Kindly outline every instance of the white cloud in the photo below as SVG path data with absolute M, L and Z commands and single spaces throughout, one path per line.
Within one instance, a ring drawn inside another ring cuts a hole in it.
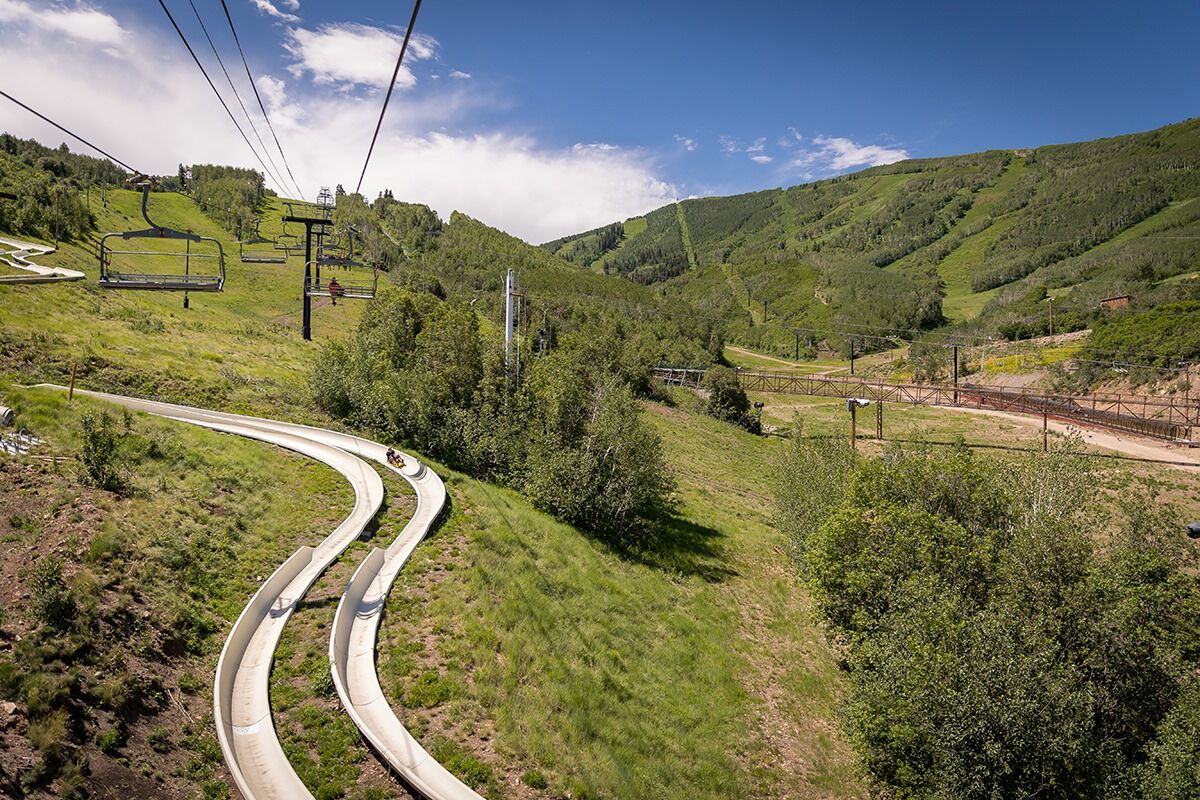
M 772 156 L 767 155 L 763 154 L 750 155 L 750 160 L 757 163 L 761 164 L 765 164 L 770 163 L 774 160 Z
M 315 29 L 295 28 L 288 31 L 284 46 L 294 59 L 288 70 L 297 78 L 310 72 L 316 84 L 335 85 L 348 89 L 358 85 L 386 88 L 392 76 L 396 58 L 403 41 L 402 36 L 384 29 L 355 23 L 329 23 Z M 415 86 L 416 78 L 409 66 L 410 62 L 434 58 L 438 44 L 436 40 L 426 35 L 414 34 L 396 80 L 396 87 L 406 89 Z
M 117 46 L 125 40 L 126 32 L 115 18 L 104 12 L 81 3 L 69 8 L 64 5 L 43 3 L 36 8 L 24 0 L 0 0 L 0 22 L 22 24 L 50 33 L 64 35 L 77 40 Z
M 729 153 L 738 152 L 742 149 L 740 143 L 735 139 L 731 137 L 723 135 L 717 136 L 723 152 Z
M 778 138 L 777 144 L 784 149 L 790 149 L 803 142 L 804 138 L 794 127 L 788 126 L 789 135 Z
M 898 148 L 887 148 L 877 145 L 861 145 L 847 138 L 818 136 L 812 141 L 821 148 L 821 152 L 830 159 L 830 167 L 835 170 L 841 170 L 859 166 L 876 166 L 894 163 L 909 158 L 908 152 Z
M 759 137 L 753 144 L 746 147 L 744 152 L 751 153 L 762 153 L 765 149 L 765 138 Z
M 695 151 L 698 147 L 697 143 L 694 139 L 683 136 L 679 134 L 675 134 L 674 139 L 686 150 L 690 152 Z
M 444 219 L 455 209 L 535 243 L 647 212 L 675 200 L 676 188 L 658 178 L 656 165 L 645 154 L 603 141 L 555 148 L 533 138 L 494 130 L 464 130 L 466 115 L 497 99 L 473 90 L 471 81 L 442 82 L 435 90 L 394 98 L 370 164 L 362 192 L 369 197 L 388 187 L 404 200 L 430 204 Z M 110 59 L 100 43 L 55 49 L 56 37 L 51 31 L 31 30 L 27 41 L 0 38 L 0 64 L 24 81 L 22 99 L 142 170 L 172 175 L 179 163 L 228 163 L 261 169 L 226 116 L 208 105 L 210 91 L 182 48 L 157 48 L 127 60 Z M 257 82 L 297 180 L 311 199 L 320 185 L 354 187 L 379 111 L 378 96 L 335 91 L 284 75 L 260 75 Z M 65 136 L 9 103 L 0 104 L 0 128 L 56 146 Z M 130 38 L 151 38 L 158 29 L 139 30 L 131 23 Z M 83 146 L 71 141 L 72 150 L 83 151 Z
M 472 78 L 472 74 L 458 70 L 453 70 L 449 73 L 449 77 L 454 79 L 461 80 L 468 80 Z
M 252 3 L 263 13 L 286 22 L 299 22 L 300 18 L 293 14 L 284 12 L 279 9 L 269 0 L 251 0 Z M 285 0 L 285 5 L 292 10 L 298 10 L 300 4 L 295 0 L 289 2 Z
M 863 145 L 844 137 L 815 136 L 811 141 L 813 146 L 796 150 L 795 156 L 787 166 L 806 181 L 858 167 L 876 166 L 893 163 L 910 157 L 906 150 L 875 145 Z M 798 142 L 801 137 L 793 131 Z

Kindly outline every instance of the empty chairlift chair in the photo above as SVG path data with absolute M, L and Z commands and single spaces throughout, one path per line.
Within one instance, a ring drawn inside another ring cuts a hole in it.
M 291 251 L 288 247 L 279 248 L 277 241 L 262 237 L 259 231 L 260 220 L 255 219 L 253 235 L 239 242 L 239 258 L 242 263 L 261 264 L 286 264 Z M 271 249 L 266 251 L 257 250 L 248 251 L 245 245 L 259 245 L 268 244 L 272 245 Z
M 99 248 L 100 272 L 99 287 L 107 289 L 163 291 L 181 291 L 185 292 L 184 307 L 188 307 L 187 292 L 219 292 L 223 290 L 225 279 L 225 264 L 223 248 L 219 240 L 189 232 L 179 231 L 155 224 L 149 217 L 147 208 L 150 189 L 149 184 L 142 184 L 141 213 L 151 228 L 143 230 L 109 233 L 101 238 Z M 182 259 L 183 272 L 138 272 L 119 270 L 114 267 L 114 256 L 123 262 L 132 259 Z M 141 239 L 172 240 L 184 242 L 184 250 L 112 250 L 108 243 L 114 237 L 127 241 Z M 191 269 L 193 260 L 208 264 L 215 262 L 216 269 L 194 274 Z M 210 243 L 215 246 L 216 252 L 193 251 L 193 244 Z

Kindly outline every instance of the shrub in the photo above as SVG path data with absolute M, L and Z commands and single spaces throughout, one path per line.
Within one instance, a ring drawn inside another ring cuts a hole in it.
M 533 789 L 538 790 L 543 790 L 548 788 L 548 782 L 544 775 L 539 770 L 531 770 L 524 773 L 521 779 L 524 784 Z
M 95 743 L 100 750 L 106 754 L 114 756 L 125 741 L 124 732 L 114 726 L 113 728 L 108 728 L 98 733 L 95 738 Z
M 148 734 L 147 741 L 152 750 L 158 753 L 166 753 L 171 749 L 172 745 L 169 730 L 164 726 L 161 725 L 153 727 Z
M 57 556 L 49 555 L 39 560 L 30 570 L 31 611 L 34 618 L 46 626 L 57 628 L 64 628 L 68 625 L 76 610 L 75 602 L 62 576 L 62 562 Z
M 322 352 L 309 382 L 315 400 L 324 410 L 388 437 L 409 442 L 418 449 L 480 477 L 502 480 L 524 489 L 536 505 L 566 521 L 594 531 L 626 536 L 663 504 L 670 487 L 657 436 L 641 420 L 635 393 L 650 386 L 648 365 L 654 361 L 654 341 L 642 334 L 624 338 L 619 325 L 586 337 L 564 336 L 561 345 L 525 362 L 523 375 L 513 375 L 504 363 L 500 348 L 485 347 L 477 318 L 469 307 L 406 291 L 392 291 L 370 304 L 352 340 L 343 345 L 330 345 Z
M 468 786 L 475 788 L 488 784 L 492 778 L 492 770 L 491 766 L 470 754 L 460 745 L 455 742 L 444 739 L 438 739 L 434 744 L 432 750 L 433 757 Z
M 665 465 L 658 436 L 641 418 L 640 409 L 627 387 L 609 384 L 597 388 L 578 410 L 583 418 L 578 436 L 548 433 L 532 448 L 527 465 L 526 491 L 535 505 L 572 524 L 592 530 L 625 536 L 634 531 L 636 520 L 652 515 L 673 485 Z
M 83 466 L 85 482 L 95 487 L 115 492 L 121 488 L 120 437 L 112 418 L 106 411 L 98 413 L 88 410 L 80 416 L 80 425 L 82 444 L 78 458 Z
M 702 386 L 708 393 L 705 409 L 707 414 L 721 420 L 741 425 L 749 413 L 750 403 L 735 371 L 725 366 L 714 366 L 705 373 Z
M 780 527 L 790 540 L 801 566 L 806 562 L 805 554 L 809 537 L 827 519 L 844 496 L 849 475 L 854 466 L 855 454 L 842 437 L 803 438 L 800 434 L 800 424 L 798 419 L 793 426 L 794 432 L 790 447 L 780 461 L 776 491 Z
M 999 467 L 964 450 L 892 449 L 881 458 L 848 464 L 826 449 L 796 447 L 783 464 L 779 506 L 785 530 L 805 532 L 802 550 L 819 608 L 836 632 L 845 634 L 850 734 L 868 768 L 890 797 L 1133 797 L 1139 782 L 1148 798 L 1195 795 L 1196 694 L 1194 675 L 1200 667 L 1200 585 L 1182 569 L 1174 514 L 1131 501 L 1122 539 L 1101 552 L 1090 546 L 1093 482 L 1072 450 L 1015 458 Z M 832 488 L 815 477 L 824 462 L 834 463 Z
M 409 708 L 432 708 L 450 699 L 456 694 L 457 686 L 452 680 L 439 674 L 436 670 L 429 670 L 420 675 L 405 692 L 404 705 Z

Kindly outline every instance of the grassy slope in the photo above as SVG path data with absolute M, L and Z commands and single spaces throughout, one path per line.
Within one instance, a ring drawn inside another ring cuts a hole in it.
M 85 271 L 87 279 L 76 283 L 0 288 L 6 344 L 10 349 L 33 349 L 30 376 L 64 379 L 72 360 L 81 363 L 80 377 L 94 387 L 114 387 L 131 380 L 163 397 L 209 396 L 231 410 L 288 401 L 305 383 L 307 370 L 321 340 L 342 335 L 356 324 L 361 307 L 349 301 L 332 308 L 317 301 L 313 315 L 314 343 L 303 343 L 298 335 L 303 259 L 294 256 L 287 265 L 249 265 L 238 261 L 236 241 L 200 213 L 191 200 L 176 194 L 160 193 L 151 197 L 151 216 L 157 222 L 222 239 L 226 255 L 227 280 L 225 292 L 215 295 L 191 294 L 191 309 L 183 310 L 181 293 L 101 290 L 95 285 L 98 273 L 94 241 L 66 244 L 43 261 Z M 101 232 L 145 228 L 138 209 L 140 196 L 132 191 L 108 190 L 108 209 L 93 203 Z M 279 224 L 278 201 L 264 216 L 263 232 L 271 236 Z M 156 242 L 137 242 L 138 249 L 155 247 Z
M 835 724 L 840 677 L 783 553 L 784 539 L 770 527 L 771 504 L 765 479 L 780 443 L 751 437 L 730 426 L 680 410 L 652 405 L 649 416 L 662 435 L 679 483 L 680 516 L 672 525 L 674 541 L 636 555 L 618 553 L 537 513 L 516 495 L 454 474 L 449 480 L 455 511 L 440 531 L 419 549 L 389 601 L 380 660 L 382 683 L 405 719 L 434 740 L 476 741 L 491 787 L 515 786 L 510 794 L 523 797 L 840 797 L 865 796 L 850 753 Z M 521 776 L 544 778 L 546 790 L 531 789 Z
M 155 797 L 228 797 L 211 720 L 211 678 L 225 633 L 261 580 L 301 544 L 319 543 L 352 503 L 352 492 L 339 475 L 322 465 L 264 444 L 142 415 L 133 415 L 123 439 L 129 456 L 126 493 L 116 495 L 81 486 L 72 456 L 79 449 L 78 416 L 82 410 L 103 405 L 80 397 L 70 404 L 61 392 L 19 389 L 0 383 L 3 400 L 17 409 L 20 422 L 47 443 L 38 453 L 68 456 L 59 466 L 31 458 L 18 459 L 43 487 L 35 496 L 16 495 L 23 505 L 0 522 L 4 535 L 3 583 L 28 589 L 26 566 L 53 551 L 63 559 L 68 582 L 95 613 L 79 619 L 85 641 L 95 629 L 103 632 L 91 653 L 41 665 L 0 635 L 0 663 L 12 659 L 26 676 L 74 674 L 79 698 L 109 696 L 104 687 L 149 674 L 175 700 L 126 719 L 127 742 L 106 756 L 91 745 L 97 734 L 112 727 L 116 715 L 95 699 L 78 709 L 78 739 L 87 749 L 95 786 L 149 780 Z M 212 629 L 190 650 L 180 651 L 165 643 L 175 631 L 169 624 L 182 603 L 191 603 L 212 621 Z M 28 594 L 6 607 L 0 627 L 29 639 Z M 149 749 L 146 742 L 154 728 L 167 729 L 164 753 Z M 124 615 L 135 614 L 139 624 L 129 630 Z M 14 524 L 18 513 L 36 524 Z

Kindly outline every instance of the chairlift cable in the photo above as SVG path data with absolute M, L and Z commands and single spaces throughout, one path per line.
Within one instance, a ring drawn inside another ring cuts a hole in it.
M 164 0 L 159 0 L 160 5 L 195 63 L 200 70 L 232 122 L 238 130 L 248 147 L 263 168 L 264 173 L 268 172 L 266 165 L 251 144 L 244 131 L 234 116 L 190 44 L 187 38 L 171 13 Z M 287 191 L 279 183 L 279 188 L 283 191 Z
M 80 136 L 37 111 L 1 89 L 0 95 L 71 137 L 82 143 L 128 171 L 136 175 L 145 174 L 119 159 Z
M 355 192 L 356 194 L 360 192 L 364 177 L 391 97 L 393 92 L 396 79 L 410 40 L 421 4 L 421 0 L 415 0 L 412 13 L 388 88 L 381 111 Z
M 281 173 L 270 155 L 269 150 L 263 141 L 232 80 L 197 8 L 193 0 L 188 0 L 190 5 L 206 39 L 243 113 L 256 137 L 263 152 L 274 171 L 271 175 L 272 179 L 281 186 L 285 185 L 280 178 Z
M 261 111 L 276 144 L 288 174 L 301 200 L 306 200 L 302 190 L 293 175 L 280 142 L 271 122 L 256 84 L 249 69 L 248 64 L 229 10 L 225 0 L 221 0 L 222 6 L 243 63 L 247 77 L 253 90 Z

